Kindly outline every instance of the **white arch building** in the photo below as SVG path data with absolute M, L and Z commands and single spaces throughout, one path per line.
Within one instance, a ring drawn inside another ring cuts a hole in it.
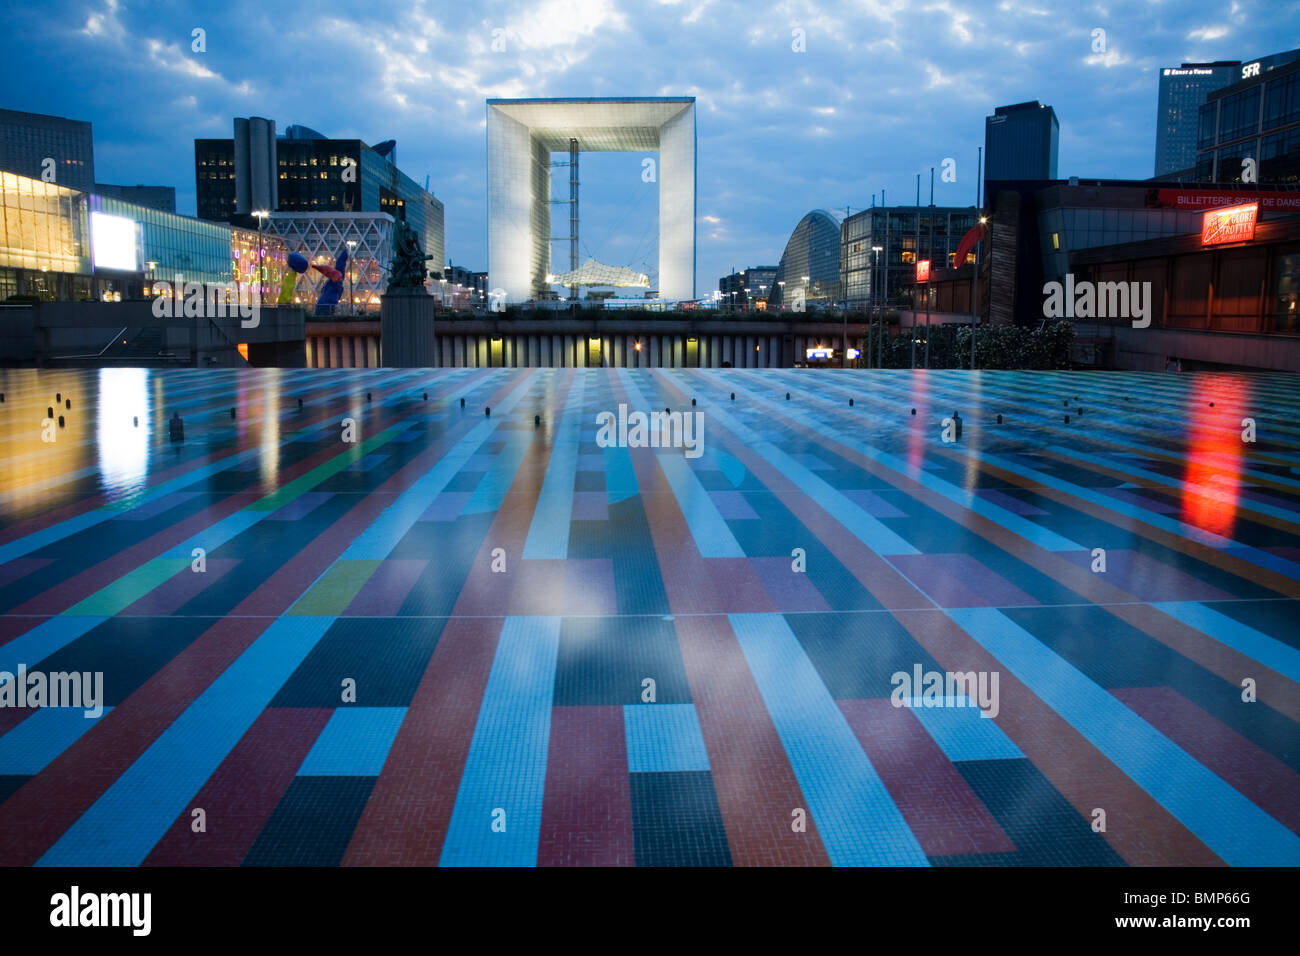
M 546 287 L 551 268 L 550 154 L 570 151 L 570 139 L 577 139 L 579 152 L 658 152 L 656 175 L 659 189 L 659 296 L 661 301 L 695 299 L 696 148 L 694 97 L 651 97 L 645 98 L 487 99 L 488 241 L 488 288 L 504 290 L 506 302 L 518 302 L 539 296 Z

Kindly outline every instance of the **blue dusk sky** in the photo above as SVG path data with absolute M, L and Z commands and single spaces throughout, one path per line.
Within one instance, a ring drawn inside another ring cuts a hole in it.
M 884 189 L 889 204 L 914 202 L 917 172 L 928 202 L 929 169 L 936 166 L 936 204 L 973 205 L 984 118 L 995 106 L 1037 99 L 1054 107 L 1061 123 L 1058 175 L 1145 179 L 1153 173 L 1158 70 L 1187 61 L 1246 60 L 1300 46 L 1300 3 L 1248 0 L 1119 3 L 922 0 L 763 3 L 716 0 L 535 0 L 477 3 L 319 0 L 297 3 L 224 2 L 54 2 L 8 6 L 0 51 L 4 107 L 89 120 L 94 124 L 97 179 L 104 182 L 175 185 L 180 213 L 194 214 L 193 139 L 231 136 L 232 117 L 256 115 L 370 143 L 396 138 L 398 165 L 445 203 L 447 259 L 477 271 L 486 264 L 485 100 L 492 97 L 693 96 L 698 100 L 698 295 L 707 295 L 730 269 L 777 262 L 796 222 L 814 207 L 860 210 Z M 653 272 L 657 238 L 657 187 L 641 182 L 641 154 L 582 155 L 582 252 L 605 262 Z M 956 160 L 956 183 L 938 181 L 944 158 Z M 206 30 L 206 53 L 191 50 L 193 29 Z M 553 245 L 557 269 L 567 267 L 567 242 Z M 556 170 L 556 197 L 567 197 L 567 171 Z M 1105 31 L 1105 52 L 1093 50 L 1097 28 Z

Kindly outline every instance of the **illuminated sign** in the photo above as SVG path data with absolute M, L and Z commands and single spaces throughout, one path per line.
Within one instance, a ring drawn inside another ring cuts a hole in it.
M 1260 75 L 1261 63 L 1257 61 L 1243 66 L 1241 73 L 1243 79 Z
M 1203 220 L 1201 242 L 1202 246 L 1253 240 L 1259 207 L 1258 203 L 1248 203 L 1236 206 L 1210 210 L 1203 213 Z
M 916 282 L 928 282 L 930 277 L 930 260 L 918 260 L 916 263 Z
M 135 221 L 95 211 L 91 213 L 91 230 L 93 263 L 95 268 L 134 272 L 138 270 L 136 234 Z
M 849 348 L 847 354 L 849 359 L 852 360 L 859 358 L 860 354 L 860 350 L 853 348 Z
M 1200 69 L 1198 68 L 1188 69 L 1167 68 L 1163 70 L 1163 75 L 1168 76 L 1181 76 L 1192 75 L 1196 76 L 1209 75 L 1213 75 L 1213 70 L 1209 69 Z
M 834 354 L 834 349 L 827 347 L 818 347 L 814 348 L 810 348 L 806 350 L 806 357 L 811 360 L 814 359 L 832 359 Z
M 1257 203 L 1263 210 L 1275 210 L 1300 211 L 1300 193 L 1261 191 L 1209 191 L 1160 189 L 1155 191 L 1154 206 L 1184 209 L 1201 209 L 1239 205 L 1245 203 Z

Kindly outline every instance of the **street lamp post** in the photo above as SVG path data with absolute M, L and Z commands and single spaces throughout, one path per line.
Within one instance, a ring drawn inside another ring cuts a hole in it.
M 355 261 L 355 249 L 357 245 L 357 240 L 347 240 L 347 244 L 349 251 L 349 258 L 348 262 L 349 270 L 349 281 L 350 313 L 354 318 L 356 314 L 356 301 L 354 283 Z
M 981 228 L 979 239 L 976 243 L 976 257 L 972 291 L 973 316 L 971 340 L 972 372 L 976 367 L 976 337 L 979 318 L 978 291 L 980 261 L 980 247 L 984 234 L 987 222 L 987 216 L 980 215 L 978 220 Z M 980 146 L 977 161 L 977 174 L 976 178 L 977 200 L 976 206 L 977 210 L 982 208 L 982 148 Z
M 879 255 L 883 247 L 876 245 L 872 246 L 874 262 L 872 287 L 873 311 L 873 320 L 879 320 L 879 337 L 883 341 L 883 319 L 879 304 L 881 297 L 879 293 Z M 877 367 L 883 367 L 883 343 L 877 346 Z M 870 364 L 870 355 L 868 357 Z
M 264 221 L 269 215 L 269 210 L 256 210 L 252 213 L 258 220 L 258 251 L 255 263 L 254 275 L 257 289 L 257 302 L 260 303 L 263 296 L 262 282 L 263 250 L 263 229 Z

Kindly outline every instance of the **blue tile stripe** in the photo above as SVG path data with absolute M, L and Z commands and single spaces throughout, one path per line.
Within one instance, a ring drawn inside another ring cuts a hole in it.
M 1268 635 L 1200 603 L 1194 602 L 1158 602 L 1153 606 L 1199 631 L 1295 681 L 1300 682 L 1300 651 Z
M 680 450 L 671 449 L 665 453 L 656 455 L 699 553 L 706 558 L 742 558 L 746 555 L 718 510 L 716 506 Z M 622 383 L 631 403 L 630 409 L 649 412 L 652 408 L 627 370 L 619 369 Z M 702 434 L 698 436 L 702 446 L 706 437 Z
M 148 503 L 167 494 L 186 488 L 260 454 L 260 449 L 253 448 L 192 471 L 155 486 L 148 491 L 125 502 L 115 502 L 24 536 L 0 547 L 0 565 L 41 549 L 120 515 L 129 508 Z
M 508 439 L 502 451 L 496 456 L 462 509 L 461 514 L 465 515 L 495 512 L 499 510 L 532 443 L 532 436 L 527 433 L 517 433 Z
M 611 446 L 603 449 L 604 465 L 606 481 L 607 506 L 635 497 L 640 493 L 629 448 Z
M 340 560 L 383 560 L 387 557 L 471 457 L 492 437 L 498 425 L 522 399 L 526 389 L 520 384 L 493 411 L 493 415 L 477 423 L 431 469 L 418 479 L 372 522 L 346 549 Z
M 842 440 L 842 434 L 830 428 L 790 403 L 772 401 L 756 393 L 749 396 L 751 400 L 793 420 L 826 439 L 860 453 L 882 465 L 920 484 L 927 489 L 998 524 L 1007 530 L 1047 550 L 1056 551 L 1071 551 L 1088 550 L 1081 545 L 1028 519 L 976 495 L 972 489 L 961 488 L 921 468 L 912 467 L 903 459 L 868 445 L 847 445 Z M 914 551 L 891 553 L 918 553 Z
M 113 708 L 105 707 L 100 717 L 86 717 L 84 708 L 41 708 L 0 738 L 0 775 L 36 775 Z
M 781 614 L 732 614 L 729 619 L 784 748 L 833 866 L 873 865 L 929 865 L 925 855 L 806 653 Z
M 0 647 L 0 670 L 15 674 L 19 664 L 24 664 L 32 670 L 45 658 L 75 641 L 106 620 L 104 616 L 65 615 L 52 617 Z
M 709 558 L 744 558 L 745 553 L 721 515 L 713 499 L 705 489 L 684 457 L 671 451 L 655 456 L 672 490 L 687 526 L 702 557 Z
M 1186 483 L 1180 479 L 1167 476 L 1138 466 L 1130 461 L 1121 461 L 1111 457 L 1087 453 L 1077 449 L 1050 444 L 1043 450 L 1054 452 L 1066 458 L 1092 463 L 1109 469 L 1120 471 L 1133 478 L 1139 478 L 1149 483 L 1162 485 L 1171 489 L 1170 493 L 1180 497 L 1187 489 Z M 1242 495 L 1227 505 L 1237 512 L 1253 512 L 1278 518 L 1293 524 L 1300 523 L 1300 514 L 1270 505 Z M 1199 456 L 1188 454 L 1188 461 L 1195 461 Z M 1262 474 L 1270 480 L 1280 476 Z M 1250 469 L 1243 469 L 1243 474 L 1251 474 Z
M 704 771 L 711 770 L 696 707 L 689 703 L 626 704 L 623 709 L 625 736 L 629 772 Z
M 718 420 L 721 425 L 773 467 L 785 475 L 805 494 L 830 514 L 862 543 L 880 555 L 919 554 L 918 550 L 889 528 L 808 468 L 724 411 L 714 407 L 709 410 L 710 417 Z
M 924 728 L 950 761 L 1025 758 L 1024 754 L 996 723 L 995 719 L 983 717 L 979 708 L 962 694 L 957 697 L 943 697 L 943 707 L 926 706 L 923 698 L 918 697 L 909 699 L 910 708 Z
M 378 776 L 406 713 L 406 707 L 342 707 L 335 710 L 298 770 L 298 776 Z
M 557 617 L 508 617 L 502 629 L 442 851 L 440 866 L 535 866 L 537 862 L 561 619 Z M 493 810 L 505 810 L 505 832 L 492 832 Z
M 1300 866 L 1300 839 L 1122 704 L 1117 699 L 995 608 L 958 608 L 944 611 L 1020 680 L 1225 861 L 1231 865 Z
M 136 866 L 140 864 L 297 668 L 335 620 L 327 617 L 294 616 L 278 618 L 209 688 L 197 698 L 36 863 L 41 866 Z
M 565 407 L 556 425 L 546 472 L 521 555 L 525 559 L 567 559 L 570 527 L 583 422 L 583 396 L 585 391 L 586 375 L 585 370 L 575 370 Z

